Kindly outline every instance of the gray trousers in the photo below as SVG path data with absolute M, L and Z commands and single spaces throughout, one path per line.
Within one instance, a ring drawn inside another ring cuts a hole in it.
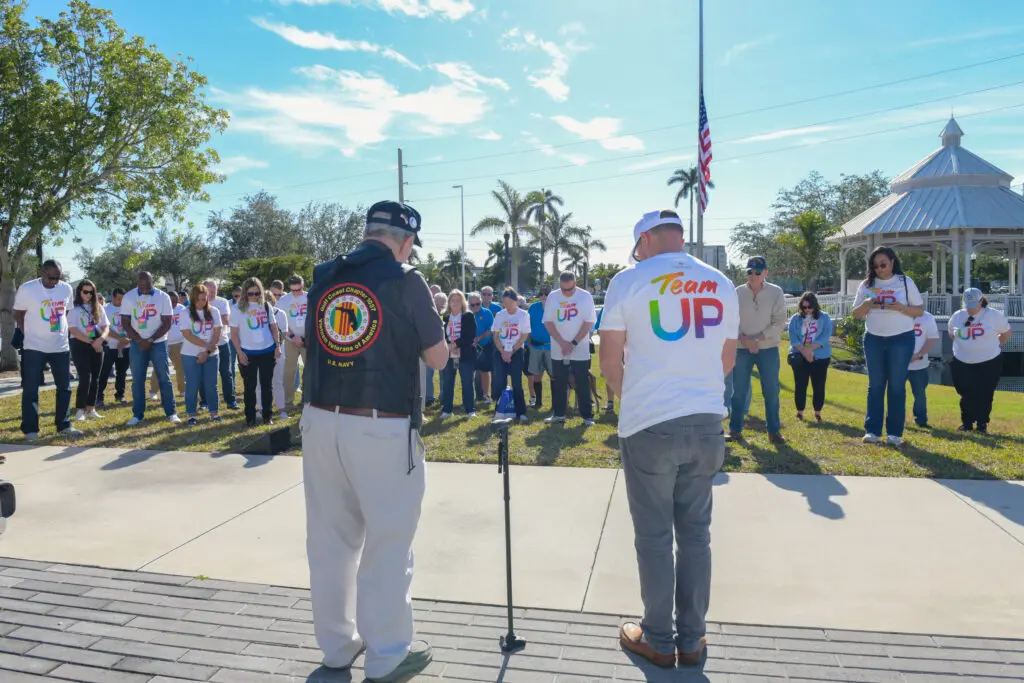
M 706 632 L 705 620 L 710 600 L 711 574 L 710 532 L 713 478 L 724 462 L 725 448 L 721 414 L 699 414 L 672 419 L 620 440 L 624 478 L 634 532 L 644 613 L 641 625 L 649 643 L 658 653 L 693 652 Z

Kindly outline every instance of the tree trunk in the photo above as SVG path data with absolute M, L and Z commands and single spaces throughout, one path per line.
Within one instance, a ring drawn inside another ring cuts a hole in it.
M 543 285 L 545 281 L 544 263 L 546 251 L 542 246 L 540 252 L 540 282 L 538 286 Z
M 694 200 L 692 187 L 689 196 L 689 209 L 690 213 L 689 224 L 689 244 L 693 245 L 694 241 L 694 225 L 693 220 Z
M 552 274 L 553 280 L 557 280 L 560 273 L 558 265 L 558 259 L 559 253 L 557 248 L 554 248 L 552 254 Z
M 13 313 L 13 307 L 15 296 L 15 285 L 13 276 L 11 260 L 6 248 L 0 248 L 0 371 L 18 370 L 18 353 L 10 344 L 15 328 Z

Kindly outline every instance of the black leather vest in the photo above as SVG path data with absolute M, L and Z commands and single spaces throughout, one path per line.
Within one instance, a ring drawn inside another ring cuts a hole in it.
M 418 429 L 422 422 L 420 386 L 420 343 L 412 317 L 405 307 L 401 290 L 404 278 L 412 276 L 413 268 L 397 261 L 389 248 L 377 241 L 366 241 L 349 254 L 316 266 L 310 292 L 305 334 L 307 361 L 303 385 L 303 401 L 352 408 L 365 408 L 410 415 L 412 428 Z

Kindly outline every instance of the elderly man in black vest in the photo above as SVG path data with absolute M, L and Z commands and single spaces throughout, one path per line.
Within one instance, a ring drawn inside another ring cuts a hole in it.
M 324 667 L 345 669 L 366 649 L 364 669 L 368 680 L 390 683 L 412 677 L 430 663 L 433 654 L 425 642 L 413 642 L 413 620 L 410 592 L 413 565 L 412 546 L 424 493 L 425 448 L 417 430 L 421 426 L 420 361 L 440 371 L 447 363 L 448 350 L 427 282 L 406 262 L 414 245 L 420 246 L 421 215 L 407 205 L 385 200 L 369 208 L 364 240 L 353 252 L 316 267 L 310 294 L 305 336 L 308 354 L 302 395 L 306 404 L 301 421 L 307 521 L 307 542 L 315 633 L 324 655 Z

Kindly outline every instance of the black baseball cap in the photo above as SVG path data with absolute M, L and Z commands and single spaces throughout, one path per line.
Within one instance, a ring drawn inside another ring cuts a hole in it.
M 422 225 L 420 213 L 407 204 L 389 200 L 375 203 L 368 210 L 366 220 L 367 229 L 373 224 L 395 227 L 411 233 L 415 236 L 414 242 L 416 246 L 422 246 L 419 234 Z

